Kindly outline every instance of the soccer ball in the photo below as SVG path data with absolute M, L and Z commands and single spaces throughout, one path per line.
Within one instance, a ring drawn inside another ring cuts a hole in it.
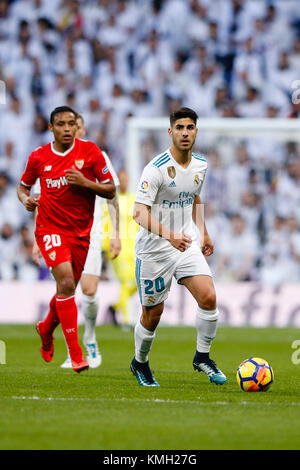
M 237 381 L 240 387 L 244 391 L 250 392 L 263 391 L 267 391 L 270 387 L 273 382 L 274 376 L 272 368 L 264 359 L 256 357 L 251 357 L 240 364 L 237 370 Z

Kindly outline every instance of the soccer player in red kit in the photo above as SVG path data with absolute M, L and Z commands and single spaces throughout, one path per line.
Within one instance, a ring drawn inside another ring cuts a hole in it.
M 53 132 L 54 141 L 38 148 L 31 153 L 17 189 L 18 197 L 28 211 L 37 211 L 35 237 L 46 263 L 50 269 L 56 282 L 57 291 L 50 302 L 49 312 L 44 321 L 38 322 L 37 329 L 42 341 L 41 353 L 46 362 L 51 362 L 54 352 L 53 331 L 60 322 L 69 350 L 73 370 L 79 372 L 88 368 L 88 364 L 84 359 L 78 339 L 77 324 L 78 311 L 75 301 L 75 290 L 84 266 L 89 246 L 89 238 L 93 220 L 95 196 L 111 199 L 115 196 L 115 185 L 101 150 L 94 143 L 75 138 L 77 113 L 66 105 L 51 111 L 49 130 Z M 38 200 L 30 195 L 30 190 L 38 177 L 40 179 L 41 195 Z

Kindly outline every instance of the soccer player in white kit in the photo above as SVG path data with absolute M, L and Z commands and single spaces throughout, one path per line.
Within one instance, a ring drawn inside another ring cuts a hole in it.
M 207 161 L 203 156 L 193 153 L 193 147 L 197 134 L 197 114 L 189 108 L 181 108 L 171 113 L 169 133 L 172 143 L 170 148 L 150 161 L 143 171 L 137 190 L 134 209 L 134 219 L 140 225 L 135 244 L 136 270 L 136 277 L 142 308 L 142 314 L 135 327 L 135 356 L 131 363 L 131 370 L 140 385 L 154 387 L 159 386 L 150 369 L 148 357 L 155 337 L 155 333 L 170 289 L 173 276 L 190 291 L 198 304 L 196 315 L 197 345 L 193 361 L 194 369 L 207 375 L 211 382 L 222 384 L 228 380 L 209 355 L 210 347 L 216 334 L 218 318 L 218 310 L 216 304 L 216 296 L 211 271 L 204 257 L 213 253 L 213 244 L 207 232 L 201 208 L 200 193 L 207 169 Z M 197 240 L 197 234 L 193 224 L 199 229 L 201 238 L 201 248 Z

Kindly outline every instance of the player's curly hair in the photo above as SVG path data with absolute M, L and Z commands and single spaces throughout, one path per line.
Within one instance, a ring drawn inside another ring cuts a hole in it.
M 191 118 L 194 122 L 196 125 L 197 123 L 198 116 L 196 112 L 190 108 L 186 107 L 180 107 L 179 109 L 175 110 L 170 114 L 169 118 L 171 127 L 172 127 L 175 122 L 179 119 L 186 118 Z

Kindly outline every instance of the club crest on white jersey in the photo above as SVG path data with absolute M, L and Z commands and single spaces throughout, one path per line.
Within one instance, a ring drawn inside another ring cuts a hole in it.
M 171 166 L 167 168 L 167 171 L 170 178 L 174 179 L 176 175 L 176 171 L 174 166 Z

